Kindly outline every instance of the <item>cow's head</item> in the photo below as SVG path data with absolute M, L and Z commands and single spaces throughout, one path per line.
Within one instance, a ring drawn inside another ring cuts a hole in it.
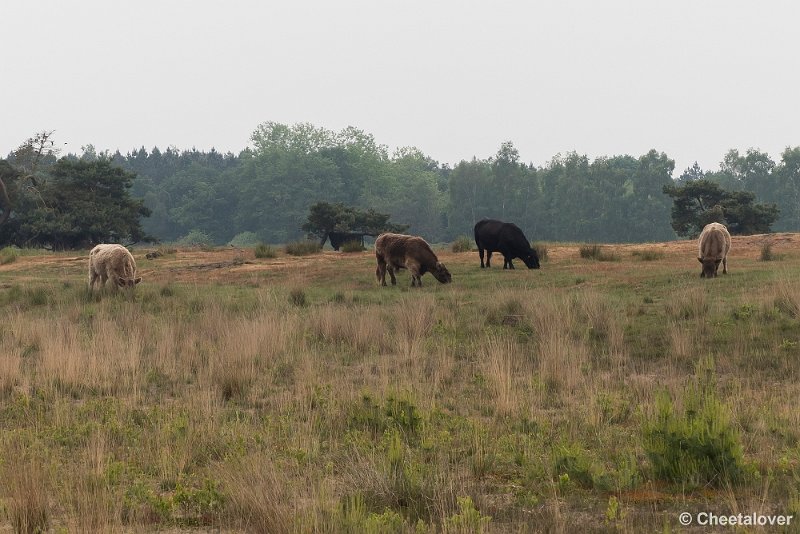
M 522 260 L 529 269 L 539 269 L 540 267 L 538 255 L 534 249 L 531 249 L 529 253 L 521 258 Z
M 717 273 L 718 267 L 722 260 L 721 259 L 717 259 L 698 257 L 698 261 L 702 264 L 702 270 L 700 276 L 702 278 L 709 278 L 716 277 Z
M 448 270 L 443 263 L 437 262 L 434 269 L 430 272 L 439 282 L 444 283 L 449 283 L 452 281 L 452 277 Z
M 140 283 L 142 279 L 141 277 L 137 277 L 133 278 L 118 278 L 117 283 L 120 287 L 127 288 L 132 288 L 136 285 Z

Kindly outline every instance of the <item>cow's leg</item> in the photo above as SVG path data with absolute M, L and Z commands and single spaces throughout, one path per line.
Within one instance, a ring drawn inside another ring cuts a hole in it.
M 487 250 L 486 253 L 487 253 L 486 258 L 486 267 L 489 268 L 490 266 L 490 262 L 492 254 L 492 252 L 491 250 Z
M 406 261 L 406 267 L 411 274 L 411 283 L 412 287 L 416 286 L 420 287 L 422 286 L 421 277 L 421 269 L 419 264 L 415 261 Z
M 728 273 L 727 268 L 727 257 L 724 257 L 722 261 L 723 267 L 723 274 L 727 274 Z
M 513 258 L 510 257 L 506 259 L 506 260 L 508 264 L 508 268 L 511 269 L 515 269 L 515 268 L 512 261 Z
M 484 259 L 484 249 L 479 246 L 478 252 L 479 250 L 480 264 L 481 268 L 485 268 Z
M 98 275 L 94 270 L 94 269 L 90 267 L 89 272 L 89 274 L 88 289 L 90 293 L 92 292 L 95 284 L 98 277 Z
M 391 264 L 388 264 L 387 267 L 388 272 L 390 276 L 392 285 L 396 285 L 395 269 L 394 268 Z
M 378 263 L 376 269 L 376 276 L 378 283 L 382 286 L 387 286 L 385 279 L 386 271 L 387 269 L 386 262 L 381 259 L 378 259 Z

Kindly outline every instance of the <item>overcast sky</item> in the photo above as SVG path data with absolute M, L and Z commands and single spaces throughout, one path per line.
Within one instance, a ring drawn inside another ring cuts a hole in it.
M 55 130 L 55 140 L 72 153 L 91 143 L 99 150 L 176 147 L 239 153 L 261 121 L 306 122 L 337 131 L 352 124 L 390 147 L 415 146 L 442 163 L 493 156 L 505 140 L 514 142 L 523 161 L 544 166 L 555 154 L 575 151 L 592 157 L 621 154 L 642 155 L 653 147 L 676 160 L 676 175 L 697 160 L 705 170 L 715 170 L 728 149 L 759 148 L 778 160 L 785 146 L 800 146 L 800 5 L 795 1 L 686 0 L 392 1 L 206 1 L 12 0 L 2 2 L 3 29 L 0 33 L 0 154 L 5 155 L 39 130 Z

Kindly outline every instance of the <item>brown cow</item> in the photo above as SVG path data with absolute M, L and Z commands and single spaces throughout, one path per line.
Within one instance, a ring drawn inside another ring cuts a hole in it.
M 699 248 L 699 254 L 698 259 L 702 266 L 701 277 L 716 277 L 720 262 L 723 266 L 723 273 L 727 275 L 727 256 L 731 247 L 731 237 L 726 227 L 722 224 L 714 222 L 705 226 L 698 240 Z
M 124 246 L 116 244 L 99 244 L 91 250 L 89 260 L 89 289 L 91 293 L 99 277 L 101 287 L 103 287 L 108 279 L 112 279 L 113 288 L 121 287 L 132 288 L 142 280 L 138 277 L 135 261 L 132 255 Z
M 422 287 L 421 276 L 429 271 L 440 283 L 451 283 L 451 275 L 445 266 L 441 263 L 426 241 L 420 237 L 389 233 L 383 233 L 375 240 L 375 250 L 377 261 L 376 275 L 379 283 L 383 286 L 387 286 L 385 278 L 387 270 L 390 274 L 392 285 L 396 285 L 395 270 L 406 268 L 412 273 L 412 287 L 416 285 Z

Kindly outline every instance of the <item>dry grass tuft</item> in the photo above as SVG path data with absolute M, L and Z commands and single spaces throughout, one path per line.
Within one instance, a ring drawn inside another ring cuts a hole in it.
M 25 534 L 32 534 L 47 531 L 51 518 L 51 512 L 49 501 L 50 484 L 44 463 L 41 459 L 32 458 L 19 446 L 13 446 L 5 450 L 6 462 L 0 474 L 0 491 L 5 497 L 7 515 L 11 522 L 14 532 Z
M 518 344 L 510 339 L 492 336 L 479 344 L 478 351 L 479 360 L 483 363 L 484 373 L 490 382 L 494 399 L 496 414 L 501 415 L 510 415 L 518 410 L 519 397 L 516 392 L 515 381 L 515 362 L 520 360 L 520 350 Z
M 250 532 L 293 532 L 295 523 L 295 506 L 304 499 L 298 488 L 286 482 L 294 478 L 281 471 L 268 454 L 255 454 L 237 460 L 215 465 L 213 469 L 215 478 L 221 481 L 228 500 L 225 513 L 233 523 Z

